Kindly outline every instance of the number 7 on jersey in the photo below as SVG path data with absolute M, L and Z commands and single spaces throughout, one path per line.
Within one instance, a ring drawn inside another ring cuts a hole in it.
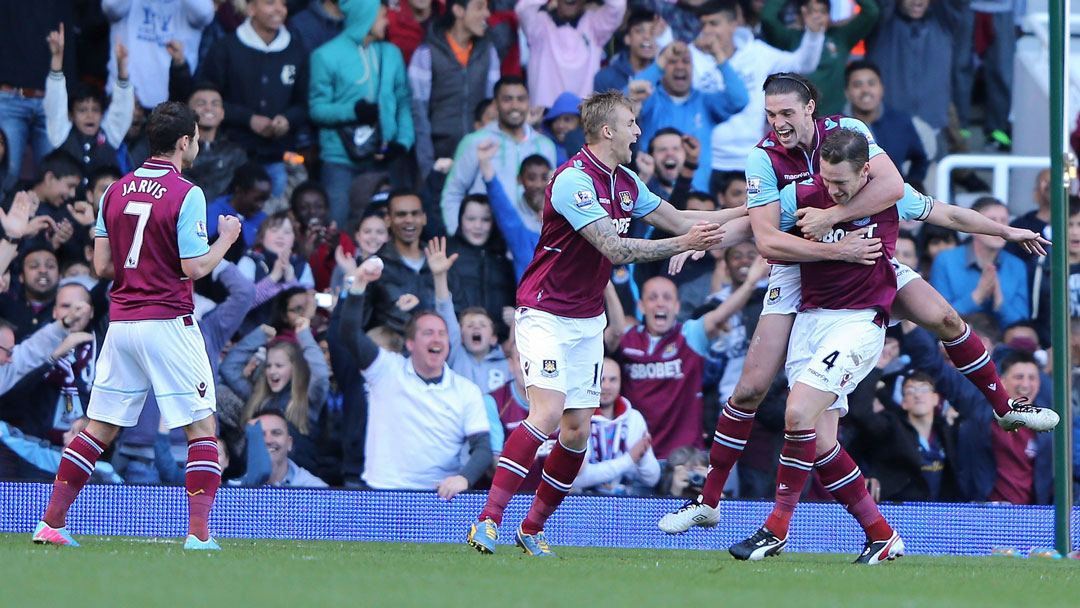
M 133 240 L 125 261 L 124 268 L 128 268 L 132 269 L 137 268 L 144 238 L 144 231 L 149 219 L 153 207 L 151 203 L 131 201 L 129 201 L 124 209 L 124 214 L 137 216 L 138 219 Z

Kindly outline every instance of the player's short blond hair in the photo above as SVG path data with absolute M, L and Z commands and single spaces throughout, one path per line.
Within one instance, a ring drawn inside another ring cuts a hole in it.
M 632 111 L 632 104 L 627 96 L 615 89 L 602 92 L 596 92 L 584 99 L 579 106 L 579 112 L 587 143 L 593 143 L 601 139 L 601 130 L 605 125 L 610 126 L 613 120 L 616 108 L 622 106 Z

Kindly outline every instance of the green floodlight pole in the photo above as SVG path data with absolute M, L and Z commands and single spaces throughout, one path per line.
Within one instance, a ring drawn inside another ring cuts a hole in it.
M 1071 551 L 1070 520 L 1072 506 L 1071 413 L 1072 407 L 1070 385 L 1072 365 L 1070 361 L 1067 277 L 1068 261 L 1066 242 L 1068 219 L 1066 199 L 1068 160 L 1065 147 L 1066 76 L 1067 54 L 1066 43 L 1070 32 L 1068 0 L 1049 0 L 1050 108 L 1051 182 L 1051 210 L 1052 233 L 1056 243 L 1051 252 L 1052 294 L 1052 331 L 1054 382 L 1054 406 L 1062 420 L 1054 432 L 1055 528 L 1055 548 L 1063 555 Z

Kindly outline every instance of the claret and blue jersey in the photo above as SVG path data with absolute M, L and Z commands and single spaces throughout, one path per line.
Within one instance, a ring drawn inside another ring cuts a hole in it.
M 99 207 L 95 236 L 109 239 L 115 273 L 111 296 L 110 316 L 113 321 L 157 320 L 175 318 L 193 312 L 192 284 L 181 268 L 181 259 L 200 257 L 209 252 L 206 221 L 206 201 L 201 189 L 184 179 L 170 162 L 151 158 L 137 169 L 110 186 L 103 195 Z
M 661 199 L 649 190 L 634 172 L 620 165 L 613 169 L 606 167 L 586 146 L 557 170 L 548 186 L 543 215 L 543 225 L 534 258 L 523 275 L 517 294 L 517 305 L 545 311 L 559 316 L 573 318 L 592 318 L 603 313 L 603 291 L 611 275 L 612 265 L 606 256 L 579 234 L 578 230 L 598 220 L 611 221 L 620 236 L 626 237 L 632 219 L 645 217 L 660 205 Z
M 799 147 L 789 150 L 783 147 L 771 131 L 751 152 L 747 159 L 746 172 L 748 209 L 778 201 L 781 190 L 788 185 L 810 177 L 820 171 L 819 151 L 821 144 L 829 133 L 841 127 L 858 131 L 868 139 L 870 159 L 885 152 L 877 145 L 870 130 L 863 122 L 853 118 L 840 116 L 830 116 L 817 119 L 815 124 L 816 134 L 813 150 L 809 152 Z

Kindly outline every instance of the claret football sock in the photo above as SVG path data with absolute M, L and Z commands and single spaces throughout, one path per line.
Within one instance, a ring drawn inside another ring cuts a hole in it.
M 107 446 L 83 429 L 70 443 L 63 453 L 54 483 L 53 491 L 43 519 L 48 526 L 55 528 L 63 528 L 66 524 L 66 514 L 76 497 L 91 475 L 98 459 Z
M 185 483 L 189 506 L 189 523 L 188 534 L 196 536 L 201 542 L 209 539 L 208 518 L 221 478 L 217 439 L 213 437 L 203 437 L 188 440 L 188 455 L 186 467 Z
M 857 519 L 871 541 L 886 541 L 892 536 L 893 531 L 880 512 L 876 504 L 867 490 L 865 479 L 859 468 L 838 442 L 835 447 L 816 461 L 814 466 L 818 473 L 821 483 L 837 502 L 844 506 L 847 511 Z
M 816 447 L 816 432 L 811 430 L 786 430 L 784 442 L 779 460 L 776 495 L 774 507 L 764 526 L 780 539 L 786 539 L 791 517 L 813 466 Z
M 521 529 L 524 534 L 536 534 L 542 531 L 546 521 L 570 491 L 585 458 L 586 449 L 572 450 L 563 445 L 560 439 L 545 461 L 541 482 Z
M 501 524 L 503 513 L 509 501 L 513 496 L 526 476 L 534 460 L 537 451 L 547 438 L 541 431 L 527 421 L 523 422 L 511 432 L 504 445 L 494 476 L 485 506 L 477 521 L 482 521 L 490 517 L 496 524 Z
M 732 468 L 742 453 L 752 429 L 755 410 L 747 410 L 736 407 L 729 398 L 719 417 L 709 457 L 709 470 L 699 502 L 714 508 L 718 506 L 722 492 Z
M 1009 396 L 1004 388 L 995 366 L 981 339 L 967 324 L 961 335 L 951 340 L 943 340 L 945 351 L 957 369 L 983 393 L 999 417 L 1010 412 Z

